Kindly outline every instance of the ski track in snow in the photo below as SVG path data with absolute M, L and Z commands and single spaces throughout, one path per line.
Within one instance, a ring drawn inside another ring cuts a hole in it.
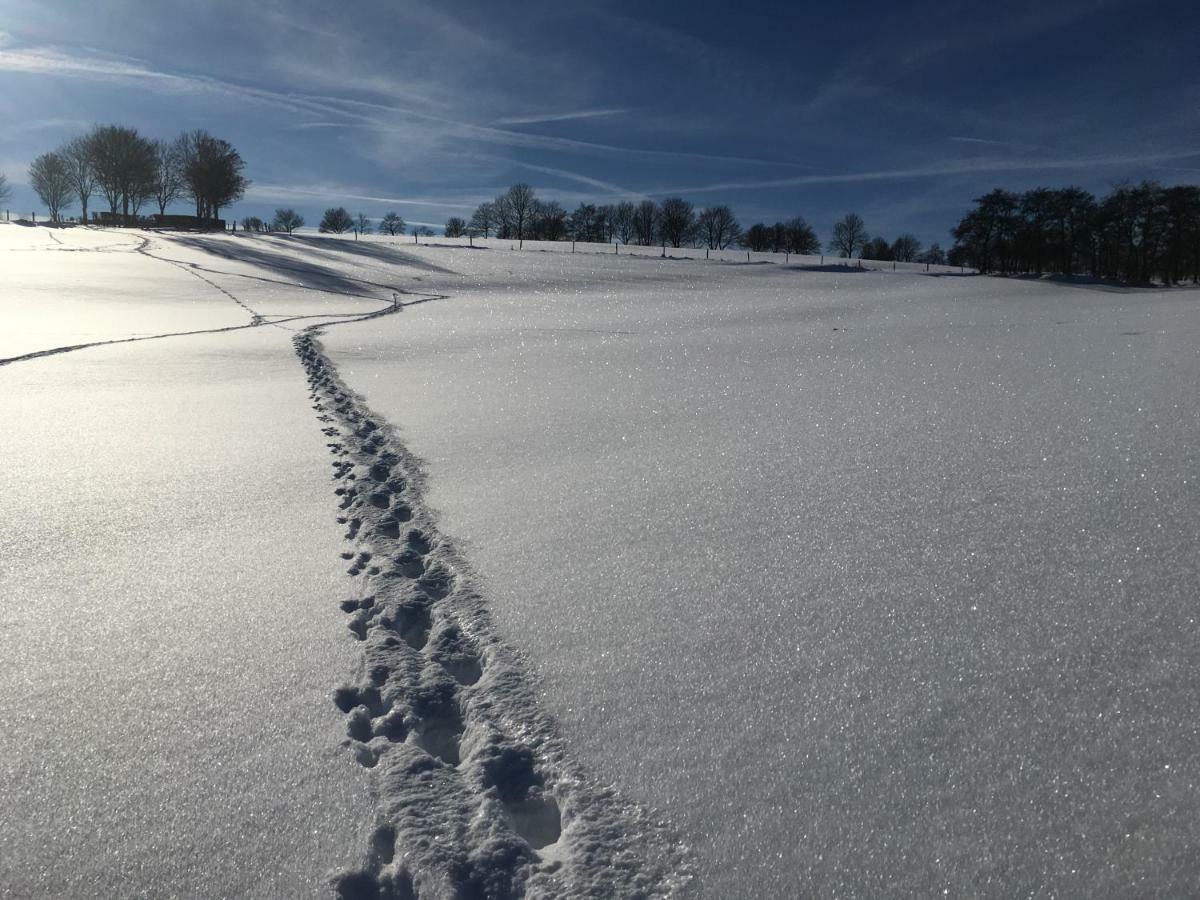
M 343 900 L 370 898 L 668 897 L 680 895 L 691 881 L 689 857 L 665 826 L 607 790 L 590 784 L 572 762 L 549 720 L 538 709 L 534 691 L 517 656 L 493 633 L 483 597 L 470 572 L 423 503 L 421 467 L 398 440 L 393 429 L 344 384 L 316 338 L 327 325 L 314 325 L 294 337 L 331 452 L 341 521 L 346 527 L 348 574 L 355 579 L 353 595 L 340 604 L 363 651 L 360 677 L 335 691 L 334 700 L 347 717 L 347 744 L 361 765 L 373 770 L 380 803 L 379 818 L 364 866 L 337 875 L 335 888 Z

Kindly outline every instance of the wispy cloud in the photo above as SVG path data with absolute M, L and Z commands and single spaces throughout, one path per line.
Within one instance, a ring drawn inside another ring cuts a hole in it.
M 518 125 L 577 120 L 615 116 L 627 114 L 631 110 L 624 108 L 615 108 L 611 109 L 591 109 L 569 112 L 538 114 L 500 118 L 496 120 L 494 124 L 501 125 Z
M 246 193 L 247 199 L 263 201 L 296 201 L 320 198 L 328 203 L 349 200 L 398 206 L 414 206 L 444 209 L 473 210 L 478 203 L 465 203 L 460 200 L 448 200 L 436 198 L 402 197 L 381 196 L 366 192 L 360 188 L 334 184 L 306 184 L 300 185 L 252 184 Z
M 795 162 L 674 150 L 651 149 L 614 145 L 510 130 L 458 120 L 450 117 L 394 105 L 341 97 L 272 91 L 206 76 L 155 69 L 141 60 L 107 55 L 85 48 L 38 47 L 13 51 L 0 50 L 0 71 L 7 71 L 95 79 L 131 80 L 151 88 L 175 92 L 218 94 L 251 103 L 264 104 L 292 113 L 317 116 L 322 123 L 332 116 L 369 125 L 402 138 L 412 138 L 415 121 L 433 127 L 439 137 L 448 142 L 467 140 L 510 147 L 595 155 L 669 159 L 687 159 L 788 168 L 812 168 Z
M 958 175 L 998 172 L 1073 170 L 1152 165 L 1191 158 L 1200 157 L 1200 150 L 1181 152 L 1099 156 L 1056 159 L 987 159 L 951 160 L 930 167 L 810 175 L 782 178 L 724 182 L 648 191 L 650 195 L 659 196 L 790 187 L 827 184 L 909 180 Z
M 559 168 L 529 163 L 516 160 L 506 160 L 507 164 L 532 171 L 536 171 L 596 188 L 610 195 L 614 198 L 629 199 L 640 199 L 646 195 L 612 183 L 586 175 Z

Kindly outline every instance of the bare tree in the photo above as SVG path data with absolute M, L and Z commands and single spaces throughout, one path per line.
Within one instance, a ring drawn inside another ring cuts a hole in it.
M 355 216 L 352 227 L 356 237 L 361 234 L 370 234 L 372 231 L 372 221 L 361 212 Z
M 58 152 L 67 165 L 81 206 L 81 219 L 85 224 L 88 220 L 88 203 L 96 189 L 96 176 L 89 136 L 79 136 L 65 143 Z
M 11 200 L 12 194 L 12 189 L 6 176 L 2 173 L 0 173 L 0 204 L 6 204 Z
M 921 252 L 921 242 L 912 234 L 906 233 L 899 236 L 893 243 L 891 249 L 893 260 L 908 262 L 916 261 Z
M 460 217 L 450 217 L 446 222 L 444 228 L 445 237 L 460 237 L 466 234 L 467 224 L 465 220 Z
M 935 265 L 944 265 L 946 262 L 946 255 L 940 244 L 935 242 L 930 248 L 918 257 L 918 261 L 928 264 Z
M 647 199 L 640 202 L 636 209 L 634 219 L 634 231 L 638 245 L 652 245 L 655 241 L 660 215 L 659 206 L 652 200 Z
M 664 243 L 669 243 L 672 247 L 677 248 L 694 237 L 696 225 L 696 220 L 693 205 L 689 202 L 680 198 L 667 198 L 662 202 L 659 226 L 660 235 Z
M 389 212 L 381 218 L 379 225 L 379 232 L 393 236 L 405 234 L 407 226 L 403 218 L 395 212 Z
M 815 231 L 803 218 L 798 216 L 790 220 L 784 224 L 784 250 L 790 253 L 802 255 L 815 255 L 819 253 L 821 248 L 820 241 Z
M 250 216 L 242 218 L 241 222 L 243 230 L 247 232 L 264 232 L 268 230 L 266 224 L 261 218 L 254 216 Z
M 30 184 L 46 206 L 53 222 L 58 223 L 61 219 L 61 211 L 72 204 L 74 186 L 68 164 L 58 153 L 50 152 L 42 155 L 35 159 L 29 170 Z
M 527 184 L 519 183 L 512 186 L 506 193 L 496 200 L 495 205 L 501 216 L 512 231 L 510 237 L 514 237 L 523 244 L 527 229 L 531 223 L 535 209 L 536 198 L 533 189 Z
M 855 252 L 860 252 L 869 239 L 863 220 L 857 214 L 849 213 L 839 222 L 835 225 L 832 238 L 829 244 L 830 251 L 846 258 L 852 257 Z
M 306 223 L 304 218 L 290 208 L 280 208 L 275 211 L 272 226 L 274 230 L 281 231 L 291 234 Z
M 115 217 L 120 206 L 123 219 L 127 222 L 131 211 L 136 212 L 148 197 L 152 196 L 156 165 L 154 145 L 134 129 L 118 126 L 101 126 L 93 130 L 88 138 L 96 181 L 109 204 L 111 213 Z
M 185 188 L 181 160 L 178 154 L 178 144 L 157 140 L 154 143 L 155 158 L 154 197 L 159 207 L 160 215 L 165 215 L 167 206 L 183 197 Z
M 435 232 L 428 226 L 420 225 L 413 229 L 413 234 L 419 237 L 429 237 L 434 236 Z
M 240 200 L 250 183 L 242 174 L 244 162 L 237 151 L 226 141 L 214 137 L 202 129 L 182 134 L 175 143 L 175 150 L 181 161 L 181 169 L 187 195 L 195 201 L 197 216 L 201 218 L 218 218 L 220 209 Z
M 727 206 L 717 206 L 704 209 L 697 217 L 697 225 L 700 236 L 709 249 L 724 249 L 732 244 L 740 237 L 741 229 L 731 209 Z
M 881 261 L 893 261 L 891 245 L 882 236 L 877 236 L 867 241 L 860 253 L 861 258 Z
M 635 236 L 636 231 L 635 227 L 636 207 L 631 201 L 625 201 L 615 205 L 612 217 L 612 222 L 616 239 L 625 244 L 631 243 Z
M 343 207 L 326 209 L 317 230 L 322 233 L 335 233 L 340 234 L 349 231 L 354 226 L 354 221 L 348 211 Z
M 497 215 L 494 203 L 482 203 L 476 209 L 469 223 L 470 229 L 485 238 L 489 237 L 491 232 L 497 227 Z
M 568 215 L 559 202 L 555 201 L 544 202 L 535 199 L 527 235 L 532 239 L 555 241 L 563 240 L 567 233 L 568 227 L 567 223 Z

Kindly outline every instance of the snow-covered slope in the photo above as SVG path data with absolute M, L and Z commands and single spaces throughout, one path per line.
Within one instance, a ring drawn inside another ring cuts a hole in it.
M 1185 894 L 1196 887 L 1200 768 L 1196 749 L 1200 504 L 1197 494 L 1200 315 L 1196 293 L 1123 293 L 974 278 L 796 272 L 771 267 L 434 250 L 429 256 L 471 274 L 447 299 L 375 325 L 346 325 L 326 341 L 350 383 L 395 424 L 430 473 L 430 499 L 481 575 L 502 632 L 528 652 L 568 741 L 589 767 L 667 814 L 696 850 L 706 896 L 1108 895 Z
M 0 367 L 6 423 L 0 724 L 7 734 L 0 797 L 0 885 L 79 897 L 97 883 L 129 885 L 144 895 L 319 896 L 334 869 L 342 895 L 711 896 L 1186 895 L 1197 886 L 1197 561 L 1197 294 L 1105 291 L 917 272 L 824 272 L 769 263 L 416 246 L 387 239 L 158 235 L 0 228 L 20 289 L 4 295 L 4 358 L 94 341 L 204 331 L 37 357 Z

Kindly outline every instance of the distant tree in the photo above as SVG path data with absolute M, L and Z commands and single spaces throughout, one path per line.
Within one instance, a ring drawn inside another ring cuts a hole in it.
M 616 233 L 616 222 L 617 206 L 609 204 L 597 206 L 595 236 L 597 241 L 607 243 L 613 241 Z
M 496 209 L 494 203 L 482 203 L 477 208 L 471 218 L 469 226 L 475 233 L 485 238 L 489 237 L 491 233 L 498 225 Z
M 693 239 L 696 232 L 696 219 L 693 204 L 680 198 L 666 198 L 660 205 L 659 231 L 660 237 L 664 243 L 676 248 Z
M 0 173 L 0 204 L 6 204 L 11 200 L 12 194 L 12 189 L 6 176 L 2 173 Z
M 631 243 L 634 239 L 636 232 L 635 223 L 637 211 L 635 205 L 629 201 L 624 201 L 615 206 L 612 216 L 612 222 L 616 239 L 625 244 Z
M 796 217 L 784 223 L 784 244 L 783 249 L 787 252 L 800 255 L 816 255 L 820 253 L 821 246 L 820 241 L 814 229 L 801 217 Z
M 593 204 L 581 202 L 579 206 L 570 215 L 567 222 L 566 230 L 571 240 L 581 242 L 598 242 L 602 240 L 597 215 L 597 207 Z
M 946 265 L 946 254 L 937 242 L 936 242 L 917 258 L 917 261 L 928 264 L 935 265 Z
M 863 247 L 860 254 L 862 258 L 880 261 L 890 261 L 893 259 L 891 246 L 883 237 L 877 236 L 867 241 Z
M 453 216 L 447 219 L 444 228 L 444 233 L 446 237 L 451 237 L 455 238 L 463 236 L 466 234 L 467 223 L 464 219 L 460 217 Z
M 368 234 L 372 233 L 372 223 L 370 219 L 360 212 L 354 218 L 352 225 L 352 229 L 356 236 Z
M 183 197 L 185 188 L 181 161 L 177 153 L 177 144 L 159 140 L 153 142 L 155 157 L 155 171 L 153 183 L 153 193 L 161 215 L 165 215 L 167 206 Z
M 906 262 L 915 262 L 921 253 L 921 242 L 912 234 L 906 233 L 899 236 L 893 243 L 891 249 L 892 258 L 897 261 Z
M 186 195 L 195 200 L 197 217 L 218 219 L 221 208 L 228 206 L 242 198 L 250 182 L 242 175 L 244 163 L 239 153 L 226 141 L 214 137 L 204 130 L 197 130 L 181 135 L 174 144 L 174 151 L 179 159 Z
M 274 230 L 291 234 L 304 225 L 305 221 L 303 217 L 290 208 L 281 208 L 276 210 L 272 222 L 272 226 Z
M 640 202 L 636 208 L 634 219 L 634 229 L 636 242 L 641 245 L 650 245 L 655 243 L 657 237 L 660 214 L 659 206 L 652 200 L 647 199 Z
M 379 232 L 393 236 L 405 234 L 407 226 L 403 218 L 394 212 L 388 212 L 381 219 L 379 225 Z
M 724 249 L 737 241 L 741 234 L 741 229 L 731 209 L 727 206 L 714 206 L 702 210 L 697 217 L 697 226 L 701 241 L 705 243 L 709 249 Z
M 432 228 L 428 226 L 421 225 L 414 228 L 413 234 L 419 237 L 431 237 L 435 235 L 435 233 Z
M 743 232 L 739 240 L 740 245 L 754 252 L 763 252 L 771 250 L 774 242 L 773 228 L 762 223 L 755 223 Z
M 156 157 L 153 143 L 140 135 L 135 129 L 112 125 L 96 127 L 87 137 L 96 181 L 109 204 L 111 213 L 115 218 L 119 208 L 124 221 L 128 222 L 130 213 L 135 213 L 147 199 L 153 195 L 156 166 Z
M 68 164 L 58 153 L 50 152 L 37 157 L 31 165 L 29 172 L 31 186 L 46 206 L 53 222 L 57 223 L 61 221 L 61 211 L 73 204 L 74 184 Z
M 261 218 L 254 216 L 244 217 L 241 221 L 243 230 L 249 232 L 266 232 L 267 226 Z
M 1164 230 L 1160 258 L 1156 266 L 1166 284 L 1173 284 L 1189 276 L 1195 281 L 1200 281 L 1200 187 L 1189 185 L 1180 185 L 1162 189 L 1161 196 Z
M 975 200 L 976 208 L 966 215 L 951 232 L 956 242 L 954 250 L 956 257 L 971 265 L 985 274 L 994 270 L 1008 271 L 1014 255 L 1014 244 L 1018 229 L 1020 197 L 1012 192 L 997 189 Z
M 533 205 L 529 227 L 528 236 L 533 239 L 553 241 L 562 240 L 567 233 L 567 213 L 557 201 L 544 202 L 536 199 Z
M 349 212 L 344 207 L 328 208 L 324 213 L 317 230 L 322 233 L 332 233 L 341 234 L 350 230 L 354 225 L 354 221 Z
M 507 192 L 496 199 L 494 206 L 503 228 L 508 233 L 504 236 L 523 242 L 534 214 L 536 198 L 533 189 L 527 184 L 519 183 L 512 186 Z
M 75 192 L 79 199 L 81 210 L 81 219 L 85 224 L 88 220 L 88 204 L 96 189 L 96 176 L 91 147 L 88 136 L 79 136 L 66 142 L 58 151 L 69 169 Z
M 846 258 L 852 257 L 856 252 L 860 252 L 867 243 L 868 237 L 863 220 L 856 214 L 850 213 L 834 226 L 833 236 L 829 244 L 830 251 Z

